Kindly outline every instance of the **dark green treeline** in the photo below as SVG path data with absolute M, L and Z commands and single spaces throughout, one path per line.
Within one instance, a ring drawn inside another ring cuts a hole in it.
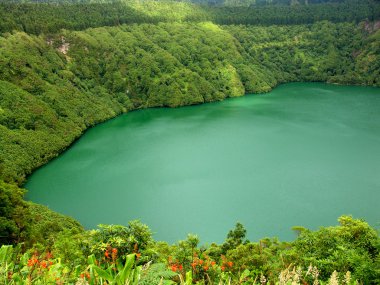
M 33 34 L 50 33 L 57 33 L 60 29 L 81 30 L 92 27 L 110 26 L 137 23 L 182 22 L 196 22 L 211 21 L 217 24 L 281 25 L 310 24 L 317 21 L 328 20 L 334 22 L 358 22 L 366 19 L 372 21 L 380 17 L 380 3 L 373 0 L 348 0 L 338 3 L 331 1 L 310 5 L 255 5 L 248 7 L 241 6 L 239 7 L 231 6 L 239 3 L 226 3 L 226 5 L 208 6 L 186 2 L 166 1 L 153 1 L 124 0 L 120 1 L 97 1 L 90 3 L 83 1 L 59 1 L 59 5 L 53 1 L 36 1 L 41 3 L 27 3 L 31 1 L 5 1 L 0 4 L 0 32 L 22 31 Z

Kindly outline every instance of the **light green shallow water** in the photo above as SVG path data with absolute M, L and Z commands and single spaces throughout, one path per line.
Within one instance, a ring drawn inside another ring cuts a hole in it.
M 175 109 L 155 109 L 136 111 L 116 118 L 87 131 L 84 136 L 66 152 L 33 174 L 25 186 L 29 190 L 27 198 L 75 218 L 89 229 L 99 224 L 124 224 L 133 219 L 139 219 L 150 226 L 157 239 L 172 242 L 185 238 L 187 233 L 197 233 L 203 242 L 221 242 L 237 221 L 243 222 L 248 231 L 248 238 L 255 240 L 269 235 L 291 240 L 295 236 L 291 229 L 295 224 L 315 229 L 321 226 L 334 225 L 341 214 L 351 214 L 356 218 L 364 218 L 374 226 L 380 225 L 380 89 L 361 87 L 347 87 L 313 83 L 284 84 L 266 95 L 251 95 L 222 102 Z

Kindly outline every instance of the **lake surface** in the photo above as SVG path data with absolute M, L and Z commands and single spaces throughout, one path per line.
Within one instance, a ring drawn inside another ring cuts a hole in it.
M 336 225 L 338 216 L 351 213 L 355 218 L 364 218 L 373 226 L 378 226 L 380 221 L 380 88 L 338 86 L 316 83 L 293 83 L 280 86 L 270 93 L 263 95 L 250 95 L 221 102 L 174 109 L 149 109 L 126 114 L 90 129 L 67 151 L 32 175 L 25 186 L 28 190 L 27 199 L 46 205 L 54 210 L 74 217 L 88 229 L 100 224 L 127 224 L 129 220 L 139 219 L 151 228 L 156 239 L 171 242 L 186 238 L 187 233 L 197 233 L 202 242 L 222 242 L 238 220 L 246 226 L 250 240 L 256 240 L 268 236 L 275 236 L 289 240 L 295 237 L 292 226 L 300 225 L 313 229 L 323 226 Z

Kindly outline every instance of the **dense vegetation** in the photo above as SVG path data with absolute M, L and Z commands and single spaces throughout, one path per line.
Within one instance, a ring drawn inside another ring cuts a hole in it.
M 224 244 L 199 247 L 197 238 L 193 236 L 173 246 L 153 241 L 149 229 L 137 222 L 132 222 L 129 227 L 103 226 L 98 230 L 86 232 L 72 219 L 52 212 L 45 207 L 23 201 L 24 190 L 18 188 L 32 171 L 58 155 L 89 127 L 122 113 L 141 108 L 154 107 L 174 107 L 214 101 L 254 92 L 267 92 L 280 83 L 295 81 L 319 81 L 335 83 L 380 86 L 380 14 L 378 1 L 351 1 L 341 3 L 301 4 L 280 2 L 275 5 L 262 5 L 261 1 L 240 3 L 251 7 L 230 7 L 227 0 L 224 5 L 202 6 L 186 2 L 130 1 L 95 1 L 91 3 L 46 3 L 40 4 L 9 1 L 0 3 L 0 160 L 0 244 L 12 244 L 16 247 L 3 247 L 0 252 L 0 284 L 58 283 L 99 284 L 103 280 L 141 277 L 140 284 L 159 284 L 160 280 L 184 278 L 205 283 L 258 283 L 263 280 L 278 281 L 279 275 L 298 282 L 320 282 L 338 274 L 341 281 L 345 273 L 365 284 L 376 284 L 379 280 L 379 235 L 364 222 L 341 216 L 339 226 L 313 232 L 301 229 L 299 237 L 292 243 L 283 243 L 271 238 L 255 243 L 245 241 L 245 229 L 240 225 L 229 234 Z M 153 260 L 151 267 L 145 264 Z
M 317 21 L 328 20 L 334 22 L 358 22 L 366 19 L 372 21 L 380 17 L 380 3 L 373 0 L 348 0 L 343 3 L 325 3 L 310 5 L 277 5 L 242 7 L 218 6 L 201 6 L 186 2 L 125 0 L 112 3 L 105 1 L 97 1 L 89 4 L 77 3 L 67 3 L 59 5 L 52 3 L 43 3 L 37 4 L 4 2 L 0 2 L 0 32 L 23 31 L 30 34 L 55 33 L 61 29 L 80 30 L 92 27 L 115 26 L 123 24 L 140 23 L 181 22 L 198 22 L 211 21 L 217 24 L 245 24 L 264 25 L 279 24 L 283 25 L 296 24 L 309 24 Z
M 187 239 L 171 245 L 153 240 L 149 228 L 137 221 L 131 221 L 127 227 L 99 225 L 99 229 L 85 232 L 74 232 L 66 230 L 41 244 L 35 244 L 34 248 L 22 254 L 19 247 L 4 246 L 0 250 L 0 284 L 150 284 L 223 284 L 324 284 L 359 284 L 379 284 L 379 234 L 365 222 L 343 215 L 339 220 L 340 226 L 324 228 L 314 232 L 301 228 L 298 238 L 293 242 L 280 242 L 276 239 L 263 239 L 258 242 L 246 241 L 246 230 L 239 222 L 234 229 L 229 232 L 224 243 L 219 245 L 200 246 L 198 236 L 188 235 Z

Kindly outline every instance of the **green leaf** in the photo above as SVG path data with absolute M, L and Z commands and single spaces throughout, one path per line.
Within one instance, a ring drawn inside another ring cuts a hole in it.
M 133 283 L 130 284 L 135 284 L 137 285 L 140 278 L 141 270 L 142 272 L 142 268 L 143 267 L 140 266 L 136 267 L 133 271 Z
M 186 279 L 185 284 L 188 285 L 192 285 L 192 280 L 193 282 L 192 277 L 192 272 L 190 271 L 189 270 L 186 274 Z
M 239 282 L 243 282 L 245 278 L 246 278 L 250 275 L 250 271 L 247 269 L 245 270 L 244 271 L 241 275 L 239 280 L 241 281 Z
M 129 276 L 130 277 L 132 272 L 132 268 L 134 264 L 135 258 L 135 254 L 129 254 L 131 255 L 127 255 L 125 264 L 123 269 L 118 274 L 115 279 L 115 280 L 117 283 L 118 284 L 125 284 L 125 283 Z
M 116 263 L 116 265 L 118 272 L 121 272 L 123 269 L 123 264 L 121 259 L 120 257 Z
M 92 266 L 95 271 L 99 276 L 100 277 L 108 281 L 112 282 L 114 279 L 112 275 L 113 274 L 111 274 L 105 270 L 95 265 Z
M 10 245 L 2 245 L 2 247 L 0 249 L 0 264 L 6 263 L 10 263 L 9 262 L 12 256 L 13 252 L 13 247 Z
M 93 253 L 92 255 L 88 256 L 88 264 L 91 265 L 96 265 L 96 259 Z

